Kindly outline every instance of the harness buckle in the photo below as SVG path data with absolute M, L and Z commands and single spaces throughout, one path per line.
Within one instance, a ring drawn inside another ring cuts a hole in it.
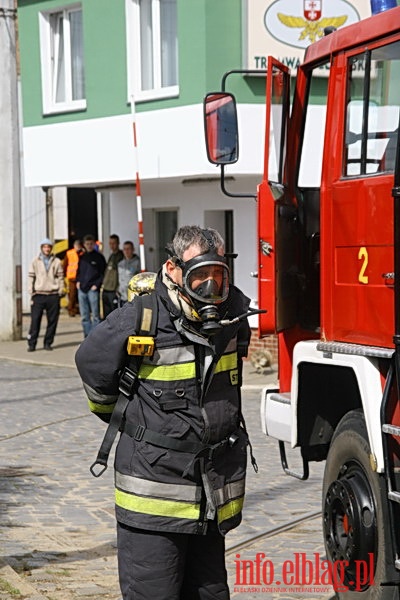
M 107 461 L 102 459 L 97 458 L 95 462 L 90 466 L 90 471 L 94 477 L 98 478 L 99 477 L 106 471 L 107 467 Z
M 129 398 L 133 395 L 134 387 L 137 375 L 127 367 L 125 367 L 121 375 L 119 382 L 119 391 L 124 395 Z
M 133 436 L 133 439 L 137 441 L 141 441 L 143 438 L 146 428 L 142 425 L 137 425 L 136 430 Z

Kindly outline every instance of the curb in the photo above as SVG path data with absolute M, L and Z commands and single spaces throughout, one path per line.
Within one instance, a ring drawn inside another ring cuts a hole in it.
M 47 600 L 47 598 L 40 593 L 29 583 L 23 578 L 7 563 L 0 557 L 0 595 L 8 592 L 11 598 L 26 598 L 26 600 Z M 3 589 L 4 583 L 9 589 Z

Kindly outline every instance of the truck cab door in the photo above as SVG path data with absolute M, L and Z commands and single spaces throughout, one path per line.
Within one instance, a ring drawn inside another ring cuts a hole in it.
M 266 127 L 263 182 L 258 187 L 258 289 L 259 307 L 268 311 L 259 317 L 259 335 L 262 336 L 278 332 L 293 326 L 296 322 L 297 285 L 296 280 L 296 206 L 286 191 L 286 175 L 285 170 L 290 100 L 290 79 L 288 67 L 269 56 L 267 71 L 266 96 Z

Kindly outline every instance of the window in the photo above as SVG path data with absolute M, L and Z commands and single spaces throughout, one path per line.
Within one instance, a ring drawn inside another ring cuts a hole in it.
M 349 59 L 349 83 L 348 87 L 344 174 L 348 176 L 354 176 L 394 171 L 399 121 L 400 92 L 398 83 L 400 75 L 400 41 L 386 46 L 354 56 Z
M 177 32 L 177 0 L 126 0 L 127 45 L 128 89 L 129 99 L 133 93 L 136 100 L 146 100 L 161 97 L 169 97 L 178 95 L 178 55 Z
M 309 85 L 307 110 L 305 118 L 301 157 L 299 169 L 298 182 L 299 187 L 319 188 L 321 184 L 323 157 L 327 107 L 327 93 L 328 79 L 320 76 L 321 71 L 320 67 L 327 68 L 326 64 L 316 67 L 309 75 Z
M 43 109 L 45 113 L 64 112 L 74 110 L 80 110 L 86 108 L 83 45 L 82 12 L 80 5 L 76 5 L 56 12 L 40 13 L 40 33 Z

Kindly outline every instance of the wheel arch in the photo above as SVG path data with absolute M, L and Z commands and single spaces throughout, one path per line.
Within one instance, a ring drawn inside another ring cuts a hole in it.
M 382 438 L 380 420 L 380 409 L 382 398 L 382 383 L 378 360 L 370 357 L 354 355 L 331 354 L 327 356 L 316 349 L 316 344 L 312 342 L 301 342 L 295 350 L 292 384 L 292 416 L 293 430 L 292 445 L 300 446 L 304 457 L 310 460 L 322 460 L 326 459 L 333 434 L 339 422 L 350 410 L 361 409 L 364 415 L 372 454 L 375 458 L 377 471 L 383 472 Z

